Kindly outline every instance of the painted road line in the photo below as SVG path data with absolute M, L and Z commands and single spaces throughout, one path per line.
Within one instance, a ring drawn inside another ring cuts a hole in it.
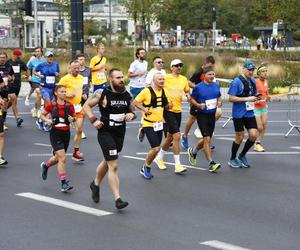
M 287 152 L 270 152 L 266 151 L 268 152 L 249 152 L 246 154 L 261 155 L 299 155 L 300 153 L 300 152 L 293 151 Z
M 216 139 L 221 140 L 234 141 L 235 139 L 236 138 L 222 137 L 216 137 Z M 246 139 L 243 139 L 243 142 L 246 142 Z
M 49 144 L 37 143 L 34 143 L 34 145 L 38 146 L 51 147 L 53 147 Z
M 300 146 L 293 146 L 289 148 L 294 149 L 300 150 Z
M 190 169 L 194 169 L 199 170 L 206 171 L 209 169 L 205 169 L 200 167 L 195 167 L 187 165 L 183 165 L 182 163 L 182 167 L 183 166 Z M 138 160 L 145 161 L 145 158 L 136 157 L 132 156 L 130 156 L 126 155 L 122 157 L 132 159 Z M 175 163 L 167 162 L 163 162 L 167 165 L 171 165 L 175 166 Z
M 218 249 L 225 250 L 250 250 L 249 248 L 245 248 L 231 244 L 224 242 L 216 240 L 211 240 L 213 241 L 208 241 L 202 242 L 199 244 L 204 245 Z
M 113 213 L 102 210 L 97 209 L 85 206 L 70 202 L 57 199 L 41 195 L 33 193 L 28 193 L 19 193 L 15 195 L 39 201 L 66 208 L 80 212 L 97 216 L 102 216 L 109 215 L 113 214 Z
M 49 156 L 53 156 L 53 154 L 51 153 L 43 153 L 37 154 L 33 153 L 29 153 L 28 156 L 29 157 L 40 157 Z M 72 156 L 74 154 L 69 153 L 65 154 L 68 156 Z

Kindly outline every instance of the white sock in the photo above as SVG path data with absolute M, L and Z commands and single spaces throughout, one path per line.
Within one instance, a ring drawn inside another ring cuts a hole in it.
M 167 151 L 165 151 L 161 148 L 157 156 L 157 158 L 162 159 L 163 159 L 164 155 L 166 152 Z
M 194 153 L 192 154 L 197 154 L 198 152 L 198 151 L 195 146 L 192 151 Z
M 181 165 L 180 160 L 180 155 L 174 155 L 175 166 L 176 165 Z

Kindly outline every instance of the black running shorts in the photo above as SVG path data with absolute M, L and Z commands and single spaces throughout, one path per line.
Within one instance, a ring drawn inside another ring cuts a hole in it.
M 18 96 L 21 88 L 21 84 L 14 84 L 16 85 L 8 86 L 8 94 L 16 94 L 14 95 Z
M 68 148 L 70 139 L 70 131 L 63 131 L 53 128 L 52 128 L 50 132 L 50 141 L 54 152 L 64 149 L 66 153 Z
M 190 115 L 194 116 L 198 116 L 197 115 L 198 112 L 196 111 L 198 111 L 196 107 L 192 105 L 190 105 Z
M 244 128 L 249 129 L 257 129 L 256 117 L 244 117 L 242 118 L 233 118 L 234 128 L 235 128 L 235 132 L 240 132 L 244 131 Z
M 0 133 L 3 133 L 4 131 L 4 120 L 2 116 L 0 116 Z
M 214 131 L 215 125 L 215 113 L 209 113 L 211 114 L 199 112 L 197 114 L 197 120 L 198 126 L 201 132 L 203 137 L 208 137 L 206 136 L 212 137 Z
M 106 161 L 110 161 L 118 159 L 118 153 L 122 151 L 125 134 L 125 126 L 124 128 L 112 129 L 108 129 L 102 128 L 98 130 L 98 141 L 102 150 L 104 158 Z
M 158 131 L 154 131 L 153 127 L 143 127 L 144 132 L 151 146 L 151 148 L 159 147 L 161 144 L 162 137 L 163 133 L 163 130 Z
M 180 132 L 181 118 L 181 113 L 177 113 L 165 110 L 164 113 L 164 118 L 167 125 L 168 131 L 170 134 L 174 134 L 178 132 Z

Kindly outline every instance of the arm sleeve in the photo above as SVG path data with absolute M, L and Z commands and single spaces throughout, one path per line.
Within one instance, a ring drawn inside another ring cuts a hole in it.
M 135 64 L 133 61 L 130 65 L 129 70 L 127 71 L 134 73 L 135 71 Z
M 237 96 L 239 94 L 239 90 L 238 85 L 239 87 L 239 81 L 236 79 L 232 81 L 230 85 L 230 87 L 228 91 L 228 94 L 233 96 Z
M 185 79 L 185 84 L 184 91 L 185 93 L 189 92 L 190 89 L 189 84 L 187 79 Z

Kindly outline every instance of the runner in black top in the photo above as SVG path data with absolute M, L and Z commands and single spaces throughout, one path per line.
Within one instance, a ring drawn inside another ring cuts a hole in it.
M 84 106 L 84 110 L 90 121 L 97 130 L 98 128 L 98 140 L 103 153 L 104 159 L 97 167 L 95 180 L 91 182 L 90 187 L 92 191 L 92 198 L 94 202 L 98 203 L 100 198 L 99 195 L 99 185 L 108 171 L 108 181 L 114 196 L 116 208 L 119 209 L 125 208 L 128 204 L 128 202 L 124 201 L 120 198 L 119 186 L 119 179 L 117 171 L 118 165 L 118 154 L 122 149 L 125 135 L 126 125 L 126 121 L 131 121 L 135 117 L 131 103 L 132 97 L 126 90 L 124 84 L 124 77 L 122 72 L 118 69 L 111 69 L 109 73 L 109 79 L 111 83 L 111 86 L 95 92 L 93 98 L 87 100 Z M 98 104 L 101 115 L 100 119 L 96 118 L 92 109 L 92 108 Z
M 0 120 L 0 166 L 5 165 L 8 163 L 4 158 L 2 155 L 3 150 L 4 146 L 4 120 L 1 111 Z M 2 77 L 0 75 L 0 107 L 2 111 L 2 106 L 7 102 L 8 94 L 5 84 Z

